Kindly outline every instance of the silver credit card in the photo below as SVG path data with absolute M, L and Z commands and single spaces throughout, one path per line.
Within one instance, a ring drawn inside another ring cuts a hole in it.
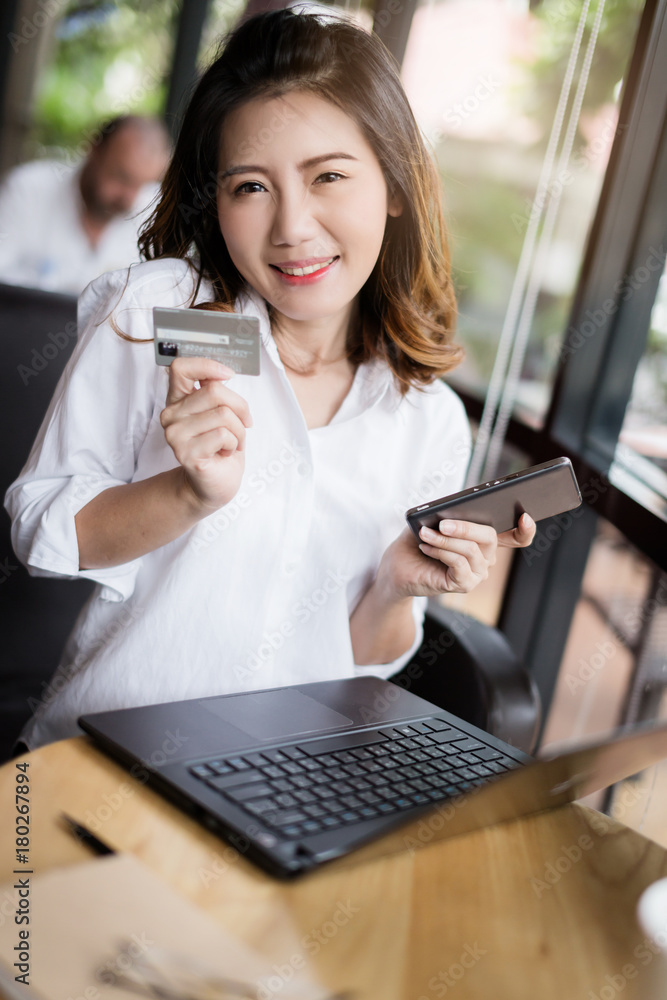
M 176 357 L 201 357 L 210 358 L 226 365 L 239 374 L 260 375 L 259 351 L 260 335 L 258 318 L 211 310 L 165 308 L 155 307 L 153 311 L 155 356 L 157 365 L 169 366 Z

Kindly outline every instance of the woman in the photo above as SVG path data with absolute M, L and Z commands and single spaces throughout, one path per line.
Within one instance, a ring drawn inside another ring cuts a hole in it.
M 356 672 L 392 675 L 417 648 L 426 596 L 474 587 L 494 561 L 498 538 L 490 527 L 447 521 L 417 544 L 402 520 L 411 493 L 437 474 L 444 494 L 460 490 L 468 458 L 469 432 L 462 405 L 440 379 L 462 356 L 452 341 L 455 312 L 437 179 L 391 59 L 377 38 L 342 20 L 279 10 L 250 20 L 235 30 L 193 94 L 156 211 L 140 242 L 145 263 L 93 281 L 80 300 L 80 341 L 56 394 L 28 463 L 7 496 L 18 557 L 35 573 L 90 577 L 99 585 L 78 621 L 44 701 L 21 735 L 29 747 L 77 733 L 76 717 L 85 712 L 347 676 Z M 177 358 L 168 371 L 153 365 L 152 306 L 225 309 L 260 318 L 261 377 L 238 375 L 211 359 Z M 500 539 L 502 545 L 526 545 L 535 529 L 525 514 L 519 527 Z

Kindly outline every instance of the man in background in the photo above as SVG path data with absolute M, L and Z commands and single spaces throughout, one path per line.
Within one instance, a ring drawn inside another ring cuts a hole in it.
M 0 282 L 78 295 L 89 282 L 103 272 L 125 266 L 138 259 L 137 233 L 148 214 L 147 209 L 159 190 L 159 182 L 167 166 L 170 150 L 167 132 L 159 120 L 137 116 L 122 116 L 109 122 L 98 131 L 99 138 L 82 164 L 68 165 L 51 160 L 35 161 L 19 166 L 9 173 L 0 189 Z

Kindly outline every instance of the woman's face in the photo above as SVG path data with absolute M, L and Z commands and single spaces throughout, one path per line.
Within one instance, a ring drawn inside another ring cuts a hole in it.
M 221 232 L 234 264 L 249 284 L 272 305 L 279 315 L 297 322 L 348 321 L 355 298 L 371 273 L 379 255 L 388 215 L 401 215 L 401 204 L 388 196 L 388 188 L 375 153 L 356 123 L 340 109 L 311 93 L 294 92 L 279 98 L 252 100 L 232 113 L 226 121 L 221 147 L 218 215 Z

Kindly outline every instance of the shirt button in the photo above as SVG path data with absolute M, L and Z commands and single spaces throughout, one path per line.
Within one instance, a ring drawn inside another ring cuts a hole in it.
M 305 462 L 300 462 L 296 468 L 297 474 L 301 476 L 305 476 L 309 474 L 310 470 L 309 465 Z
M 284 571 L 285 575 L 289 576 L 293 576 L 297 568 L 297 564 L 294 562 L 289 562 L 284 565 Z

